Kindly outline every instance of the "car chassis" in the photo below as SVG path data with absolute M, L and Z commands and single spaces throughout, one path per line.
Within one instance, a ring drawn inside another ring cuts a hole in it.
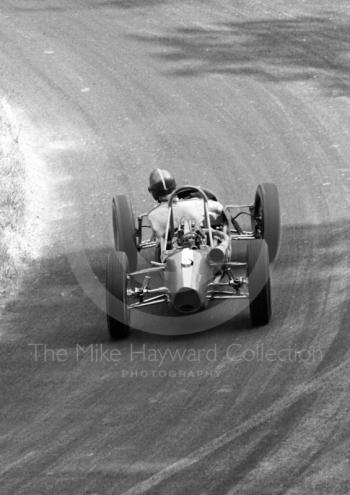
M 151 260 L 152 267 L 129 273 L 127 295 L 130 301 L 128 305 L 130 309 L 170 302 L 170 292 L 168 287 L 149 288 L 152 273 L 163 272 L 167 266 L 165 262 L 159 262 Z M 209 282 L 206 297 L 207 302 L 226 299 L 249 299 L 248 277 L 236 276 L 232 273 L 233 269 L 242 269 L 247 266 L 247 262 L 233 261 L 227 259 L 216 263 L 209 260 L 210 264 L 221 268 L 212 282 Z M 258 230 L 252 231 L 243 230 L 237 220 L 240 215 L 247 215 L 253 218 L 254 204 L 244 205 L 226 205 L 224 209 L 225 227 L 229 229 L 231 241 L 244 241 L 256 239 Z M 173 214 L 173 201 L 183 193 L 192 190 L 204 200 L 204 215 L 206 224 L 210 226 L 210 222 L 208 202 L 208 192 L 210 197 L 214 198 L 214 194 L 197 186 L 188 185 L 180 188 L 173 192 L 168 201 L 169 213 L 165 238 L 168 238 Z M 159 248 L 159 241 L 152 239 L 144 240 L 144 229 L 151 226 L 145 225 L 144 220 L 148 217 L 148 213 L 144 213 L 138 216 L 138 226 L 136 232 L 136 244 L 138 251 L 149 249 Z M 140 287 L 131 287 L 132 279 L 141 275 L 145 277 Z M 213 233 L 209 226 L 208 231 L 209 248 L 214 248 Z M 163 256 L 167 257 L 174 249 L 164 250 Z M 231 213 L 235 210 L 249 210 L 240 212 L 232 217 Z M 232 229 L 228 224 L 231 217 Z
M 250 315 L 254 325 L 264 325 L 271 320 L 271 301 L 269 264 L 276 258 L 280 242 L 280 218 L 278 193 L 275 184 L 266 183 L 258 186 L 253 204 L 240 205 L 230 204 L 224 207 L 219 219 L 210 220 L 209 200 L 218 201 L 213 193 L 200 187 L 189 185 L 178 188 L 169 196 L 165 234 L 159 241 L 153 232 L 149 238 L 145 238 L 145 229 L 152 227 L 145 222 L 148 213 L 140 214 L 136 228 L 131 204 L 127 196 L 120 195 L 113 198 L 112 213 L 115 249 L 108 258 L 106 288 L 107 321 L 112 338 L 123 338 L 129 332 L 130 310 L 163 304 L 167 304 L 179 314 L 191 314 L 206 308 L 212 301 L 249 299 Z M 192 198 L 202 199 L 203 214 L 200 224 L 190 216 L 175 219 L 174 205 Z M 138 252 L 154 249 L 150 267 L 137 270 Z M 238 221 L 243 214 L 250 218 L 251 230 L 244 229 Z M 158 287 L 154 287 L 154 275 L 163 279 Z M 242 258 L 242 246 L 245 250 Z

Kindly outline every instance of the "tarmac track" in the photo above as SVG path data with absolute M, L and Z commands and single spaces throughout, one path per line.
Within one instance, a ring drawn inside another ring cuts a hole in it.
M 2 494 L 218 494 L 261 495 L 348 494 L 350 490 L 349 423 L 349 298 L 350 294 L 349 237 L 350 140 L 349 9 L 346 1 L 332 2 L 236 1 L 233 8 L 230 1 L 90 0 L 2 0 L 0 10 L 0 87 L 22 123 L 20 139 L 26 142 L 28 168 L 41 166 L 40 182 L 50 194 L 41 212 L 45 235 L 37 239 L 42 253 L 30 262 L 20 295 L 4 309 L 0 339 L 1 387 L 0 476 Z M 109 343 L 103 311 L 91 299 L 100 305 L 105 261 L 112 244 L 110 206 L 113 194 L 128 192 L 138 213 L 152 206 L 146 187 L 149 170 L 155 167 L 172 168 L 179 182 L 199 183 L 212 188 L 225 203 L 251 201 L 258 183 L 272 181 L 278 185 L 282 202 L 283 240 L 279 257 L 273 268 L 274 320 L 266 327 L 252 330 L 246 309 L 209 332 L 173 338 L 134 331 L 129 342 Z M 169 352 L 185 352 L 202 350 L 195 361 L 170 357 Z M 97 279 L 81 270 L 87 258 Z M 303 352 L 288 357 L 286 349 Z M 169 353 L 161 364 L 160 355 Z

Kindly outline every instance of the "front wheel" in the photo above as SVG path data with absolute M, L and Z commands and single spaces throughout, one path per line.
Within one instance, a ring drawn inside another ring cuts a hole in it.
M 263 183 L 257 187 L 254 204 L 253 219 L 253 227 L 257 238 L 261 238 L 265 240 L 268 246 L 269 252 L 269 257 L 271 264 L 277 256 L 279 250 L 281 233 L 280 218 L 280 208 L 278 191 L 276 185 L 272 183 Z
M 231 239 L 231 248 L 230 261 L 233 262 L 246 262 L 247 245 L 250 241 L 243 240 Z
M 115 250 L 125 252 L 128 258 L 130 270 L 134 272 L 137 268 L 137 259 L 138 255 L 136 243 L 136 230 L 133 212 L 130 200 L 126 195 L 118 195 L 113 198 L 112 207 L 112 216 Z
M 270 322 L 272 312 L 271 305 L 271 290 L 269 268 L 269 253 L 267 243 L 262 239 L 257 239 L 249 242 L 247 248 L 247 269 L 249 292 L 249 303 L 251 320 L 254 326 L 262 326 Z
M 106 276 L 106 312 L 108 329 L 112 340 L 119 340 L 125 338 L 129 335 L 130 325 L 130 311 L 127 305 L 127 286 L 128 260 L 125 252 L 116 251 L 112 251 L 109 256 L 107 261 Z

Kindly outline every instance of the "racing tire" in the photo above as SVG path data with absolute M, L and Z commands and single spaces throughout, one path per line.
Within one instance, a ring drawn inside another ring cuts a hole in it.
M 279 195 L 276 185 L 272 183 L 263 183 L 258 186 L 256 192 L 254 204 L 253 219 L 253 229 L 256 233 L 256 237 L 264 239 L 268 245 L 270 262 L 271 264 L 276 258 L 280 247 L 281 231 L 280 210 Z
M 230 261 L 233 262 L 246 262 L 247 250 L 247 243 L 251 241 L 242 240 L 238 240 L 234 239 L 235 240 L 231 240 L 231 246 Z
M 136 230 L 133 212 L 130 200 L 126 195 L 119 195 L 114 197 L 112 203 L 112 218 L 113 224 L 114 244 L 116 251 L 121 251 L 126 253 L 129 263 L 130 271 L 135 271 L 137 268 L 137 263 L 138 253 L 136 243 Z
M 247 269 L 249 292 L 249 299 L 250 315 L 253 326 L 262 326 L 270 322 L 272 312 L 271 303 L 271 289 L 269 267 L 269 252 L 267 244 L 263 239 L 257 239 L 249 242 L 247 248 Z
M 107 323 L 110 336 L 112 340 L 120 340 L 125 338 L 129 335 L 130 327 L 130 311 L 127 306 L 127 286 L 128 260 L 125 252 L 116 251 L 112 251 L 108 257 L 106 271 L 106 309 Z

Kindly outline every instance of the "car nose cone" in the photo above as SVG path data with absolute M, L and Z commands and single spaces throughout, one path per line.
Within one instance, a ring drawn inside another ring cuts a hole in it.
M 192 313 L 198 311 L 201 307 L 201 300 L 198 292 L 192 288 L 186 287 L 181 287 L 175 295 L 173 303 L 174 307 L 177 311 L 181 313 L 186 314 Z

